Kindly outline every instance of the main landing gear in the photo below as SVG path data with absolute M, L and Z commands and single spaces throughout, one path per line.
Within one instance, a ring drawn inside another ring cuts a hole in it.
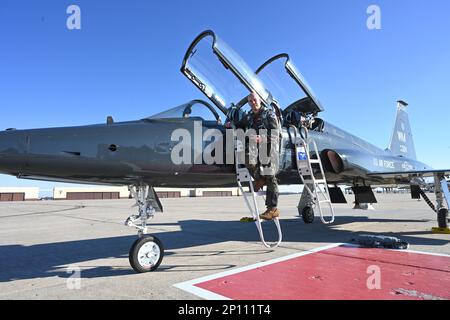
M 161 241 L 156 237 L 147 234 L 147 224 L 148 220 L 152 219 L 157 211 L 162 211 L 162 207 L 153 188 L 141 185 L 141 186 L 130 187 L 131 194 L 135 198 L 138 209 L 138 214 L 130 216 L 125 222 L 125 225 L 138 229 L 138 238 L 132 246 L 129 252 L 129 261 L 132 268 L 138 273 L 142 273 L 155 271 L 161 263 L 164 255 L 164 249 Z
M 436 210 L 438 218 L 438 227 L 433 229 L 433 233 L 441 233 L 450 234 L 449 221 L 448 222 L 449 212 L 445 206 L 445 202 L 447 202 L 447 207 L 449 206 L 448 201 L 450 200 L 450 196 L 449 191 L 445 177 L 443 174 L 435 174 L 434 178 L 435 182 L 435 192 L 437 205 Z
M 419 186 L 418 191 L 419 193 L 432 210 L 437 213 L 438 227 L 433 228 L 432 231 L 433 233 L 442 234 L 450 234 L 449 221 L 449 210 L 446 208 L 449 206 L 450 194 L 444 174 L 440 173 L 434 173 L 434 183 L 436 200 L 436 204 L 435 206 L 422 189 Z M 447 207 L 444 204 L 447 203 Z

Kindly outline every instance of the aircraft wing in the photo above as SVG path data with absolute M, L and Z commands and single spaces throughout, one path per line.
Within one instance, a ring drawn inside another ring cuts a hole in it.
M 421 170 L 413 171 L 391 172 L 373 172 L 368 174 L 368 176 L 373 176 L 385 178 L 394 178 L 399 177 L 403 178 L 414 177 L 432 177 L 437 173 L 439 174 L 450 175 L 450 169 L 447 169 L 443 170 Z

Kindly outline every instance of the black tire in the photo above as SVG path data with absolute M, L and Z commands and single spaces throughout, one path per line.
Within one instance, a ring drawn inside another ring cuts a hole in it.
M 443 208 L 439 210 L 438 217 L 438 222 L 439 228 L 448 228 L 448 210 L 444 208 Z
M 131 266 L 137 273 L 141 273 L 152 272 L 156 270 L 161 263 L 164 255 L 164 249 L 161 241 L 157 238 L 153 236 L 147 235 L 136 240 L 130 249 L 129 254 L 129 261 Z M 155 258 L 157 257 L 157 261 L 152 263 L 148 265 L 147 264 L 143 264 L 139 261 L 140 257 L 139 256 L 139 252 L 145 244 L 151 245 L 153 244 L 157 247 L 153 247 L 155 250 Z M 159 258 L 157 255 L 159 249 Z
M 303 219 L 303 221 L 307 224 L 311 224 L 313 223 L 315 218 L 314 211 L 311 207 L 305 207 L 302 211 L 301 215 Z

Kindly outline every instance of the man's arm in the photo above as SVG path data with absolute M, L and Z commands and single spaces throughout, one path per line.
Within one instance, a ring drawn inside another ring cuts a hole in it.
M 281 133 L 278 131 L 280 130 L 279 121 L 274 111 L 270 109 L 267 113 L 266 118 L 266 124 L 268 132 L 268 138 L 267 136 L 269 147 L 269 151 L 272 152 L 272 150 L 278 150 L 279 142 Z M 276 149 L 271 149 L 274 148 Z
M 270 110 L 269 109 L 267 116 L 268 128 L 266 129 L 271 130 L 278 130 L 279 128 L 279 122 L 277 117 L 274 111 Z

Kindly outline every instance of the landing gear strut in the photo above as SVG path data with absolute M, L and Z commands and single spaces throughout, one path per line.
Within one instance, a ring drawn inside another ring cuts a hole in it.
M 141 186 L 130 187 L 130 192 L 135 199 L 139 214 L 130 216 L 125 222 L 125 225 L 138 229 L 138 238 L 132 246 L 129 252 L 129 261 L 131 266 L 136 272 L 141 273 L 155 271 L 161 263 L 164 255 L 164 249 L 161 241 L 156 237 L 147 234 L 147 222 L 154 217 L 156 211 L 162 211 L 162 207 L 159 202 L 153 188 L 145 185 L 139 185 Z
M 443 208 L 444 209 L 440 209 L 438 213 L 438 225 L 440 229 L 448 229 L 448 218 L 449 212 L 447 209 Z

